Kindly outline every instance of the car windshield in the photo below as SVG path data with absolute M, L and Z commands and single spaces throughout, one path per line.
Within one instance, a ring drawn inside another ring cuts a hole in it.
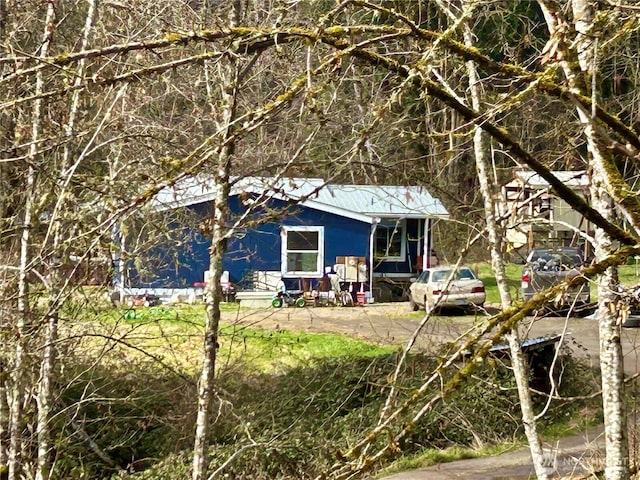
M 434 271 L 432 275 L 432 282 L 439 282 L 446 281 L 451 275 L 452 270 L 442 270 Z M 457 273 L 454 280 L 471 280 L 475 279 L 473 272 L 467 268 L 461 268 Z
M 422 273 L 418 278 L 417 281 L 420 283 L 424 283 L 428 282 L 429 275 L 429 271 L 428 270 L 423 272 Z

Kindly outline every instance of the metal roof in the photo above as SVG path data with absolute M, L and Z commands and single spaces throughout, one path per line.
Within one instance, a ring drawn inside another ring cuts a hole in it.
M 304 206 L 373 224 L 376 218 L 409 218 L 446 217 L 448 213 L 440 201 L 431 196 L 425 187 L 417 186 L 385 186 L 328 184 L 322 179 L 312 178 L 291 178 L 243 177 L 234 183 L 231 192 L 232 196 L 245 192 L 284 200 L 299 201 Z M 211 177 L 191 177 L 161 191 L 154 200 L 152 207 L 157 210 L 165 210 L 209 201 L 214 198 L 215 188 Z

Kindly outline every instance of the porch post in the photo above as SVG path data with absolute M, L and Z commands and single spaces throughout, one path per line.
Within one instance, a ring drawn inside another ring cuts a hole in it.
M 369 292 L 371 297 L 373 297 L 374 268 L 374 264 L 375 250 L 374 252 L 375 244 L 375 237 L 378 224 L 381 218 L 375 217 L 372 220 L 371 230 L 369 242 Z
M 123 304 L 125 299 L 126 275 L 126 267 L 123 253 L 125 246 L 125 235 L 120 225 L 116 223 L 113 227 L 112 232 L 112 240 L 115 248 L 111 252 L 111 258 L 112 262 L 111 271 L 112 278 L 111 285 L 118 294 L 118 299 L 121 304 Z
M 426 230 L 426 225 L 424 219 L 417 219 L 417 242 L 418 240 L 416 251 L 416 269 L 420 268 L 424 271 L 424 248 L 425 240 L 423 234 Z M 420 257 L 421 261 L 419 266 L 417 262 Z M 413 272 L 413 268 L 411 265 L 410 268 L 411 272 Z M 423 254 L 419 255 L 422 250 Z
M 424 244 L 423 265 L 423 270 L 431 267 L 431 251 L 433 247 L 432 242 L 432 220 L 429 218 L 425 220 L 425 234 L 424 236 L 425 240 Z

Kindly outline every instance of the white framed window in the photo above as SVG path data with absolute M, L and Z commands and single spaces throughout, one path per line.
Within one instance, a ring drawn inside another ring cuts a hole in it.
M 284 276 L 298 276 L 319 277 L 323 275 L 324 259 L 324 227 L 318 226 L 283 226 L 281 232 L 282 247 L 281 254 L 281 271 Z
M 377 258 L 387 261 L 404 261 L 406 257 L 406 220 L 402 219 L 382 219 L 376 227 L 375 250 Z

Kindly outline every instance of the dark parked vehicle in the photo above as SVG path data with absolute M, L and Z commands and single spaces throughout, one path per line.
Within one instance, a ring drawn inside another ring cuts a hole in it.
M 572 247 L 561 247 L 556 249 L 542 248 L 536 248 L 531 251 L 523 268 L 521 283 L 521 291 L 523 300 L 528 300 L 544 290 L 557 285 L 571 278 L 579 275 L 579 270 L 584 264 L 580 249 Z M 588 281 L 586 278 L 565 291 L 563 295 L 554 300 L 553 306 L 563 308 L 574 306 L 582 307 L 590 303 L 590 293 Z

